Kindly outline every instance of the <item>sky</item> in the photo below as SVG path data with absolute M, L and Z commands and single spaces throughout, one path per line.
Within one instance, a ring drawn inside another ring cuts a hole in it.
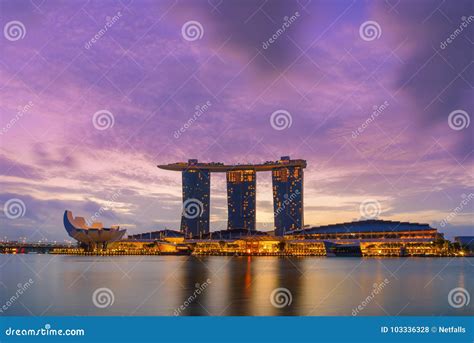
M 182 206 L 180 173 L 159 169 L 155 166 L 195 158 L 202 162 L 255 163 L 278 159 L 284 155 L 307 160 L 304 184 L 304 222 L 312 226 L 363 219 L 367 209 L 381 219 L 428 223 L 449 237 L 474 234 L 473 129 L 473 62 L 474 22 L 472 1 L 314 1 L 220 1 L 97 1 L 1 0 L 0 23 L 4 33 L 0 38 L 0 204 L 1 239 L 68 240 L 61 220 L 65 209 L 90 220 L 91 216 L 107 225 L 120 224 L 131 234 L 166 228 L 179 229 Z M 257 228 L 266 231 L 274 228 L 270 173 L 257 174 Z M 211 231 L 226 228 L 227 215 L 225 174 L 211 175 Z

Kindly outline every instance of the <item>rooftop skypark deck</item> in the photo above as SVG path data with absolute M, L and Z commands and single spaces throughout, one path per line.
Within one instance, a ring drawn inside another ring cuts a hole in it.
M 163 165 L 158 165 L 158 168 L 167 170 L 178 171 L 182 171 L 192 169 L 201 169 L 208 170 L 211 172 L 223 172 L 239 170 L 249 170 L 249 169 L 257 171 L 270 171 L 276 168 L 281 168 L 295 166 L 306 168 L 306 160 L 299 159 L 293 160 L 286 156 L 277 161 L 269 161 L 259 164 L 236 164 L 228 165 L 218 162 L 200 163 L 196 160 L 191 159 L 186 162 L 179 162 Z

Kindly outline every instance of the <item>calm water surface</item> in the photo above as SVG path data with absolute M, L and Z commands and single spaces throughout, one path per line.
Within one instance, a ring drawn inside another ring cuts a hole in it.
M 248 315 L 252 316 L 275 315 L 350 316 L 358 305 L 365 304 L 358 315 L 473 315 L 473 298 L 467 306 L 455 308 L 448 304 L 448 292 L 457 287 L 463 287 L 474 298 L 474 258 L 390 258 L 384 259 L 308 257 L 300 258 L 270 257 L 242 257 L 134 256 L 100 257 L 46 255 L 0 255 L 0 308 L 17 292 L 19 283 L 26 283 L 31 277 L 33 284 L 0 315 L 174 315 L 181 306 L 180 315 Z M 106 287 L 113 293 L 113 303 L 104 308 L 99 308 L 91 301 L 95 290 Z M 277 288 L 287 288 L 292 303 L 280 308 L 272 305 L 271 294 Z M 382 283 L 386 278 L 388 282 L 377 294 L 373 293 L 374 285 Z M 201 294 L 196 293 L 196 285 L 201 285 Z M 370 294 L 375 295 L 371 300 L 364 302 Z M 209 279 L 210 283 L 206 288 L 204 282 Z M 189 299 L 195 293 L 196 299 Z

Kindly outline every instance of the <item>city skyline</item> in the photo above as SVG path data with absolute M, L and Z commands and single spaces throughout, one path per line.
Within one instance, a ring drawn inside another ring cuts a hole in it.
M 380 205 L 379 219 L 428 223 L 449 237 L 473 234 L 473 144 L 472 105 L 473 65 L 468 53 L 473 29 L 470 1 L 451 3 L 402 1 L 398 3 L 342 1 L 336 4 L 279 2 L 240 3 L 231 1 L 214 5 L 202 0 L 191 3 L 166 2 L 141 4 L 75 2 L 58 8 L 47 3 L 37 4 L 27 1 L 1 2 L 3 35 L 0 39 L 1 144 L 0 163 L 2 208 L 13 198 L 24 203 L 23 215 L 13 220 L 1 212 L 2 237 L 59 240 L 67 238 L 61 223 L 65 208 L 106 224 L 120 224 L 130 234 L 165 228 L 179 230 L 181 223 L 182 201 L 181 176 L 157 169 L 155 165 L 197 159 L 201 162 L 258 163 L 287 155 L 308 160 L 304 175 L 304 225 L 317 226 L 361 219 L 361 203 L 370 202 Z M 226 174 L 212 174 L 209 220 L 211 231 L 228 228 Z M 273 230 L 272 177 L 260 172 L 256 180 L 256 230 Z M 23 35 L 18 39 L 4 30 L 10 22 L 21 22 Z M 363 29 L 368 22 L 377 36 L 367 36 Z M 451 118 L 460 115 L 465 121 L 461 128 Z M 186 31 L 188 22 L 198 33 L 197 38 Z M 462 25 L 463 31 L 446 41 Z

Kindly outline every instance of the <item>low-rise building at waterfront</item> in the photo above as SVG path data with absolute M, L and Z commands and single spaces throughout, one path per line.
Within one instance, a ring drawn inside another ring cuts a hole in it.
M 328 254 L 333 252 L 337 255 L 345 250 L 349 254 L 359 254 L 363 256 L 423 256 L 446 255 L 450 254 L 450 246 L 445 244 L 444 236 L 428 224 L 380 220 L 364 220 L 359 221 L 307 228 L 290 232 L 286 237 L 290 239 L 313 240 L 319 240 L 327 243 L 328 250 Z
M 109 242 L 107 249 L 99 249 L 99 254 L 111 254 L 115 255 L 126 254 L 184 254 L 207 255 L 260 255 L 305 256 L 452 256 L 465 254 L 466 249 L 472 249 L 472 240 L 465 237 L 457 237 L 458 244 L 454 244 L 444 239 L 443 234 L 436 229 L 427 224 L 381 220 L 365 220 L 300 229 L 288 232 L 284 235 L 275 235 L 273 231 L 266 232 L 250 229 L 231 229 L 209 232 L 193 238 L 187 238 L 184 231 L 162 230 L 129 235 L 128 238 Z M 82 249 L 60 249 L 55 253 L 81 253 Z
M 148 232 L 137 234 L 128 235 L 128 240 L 133 241 L 135 240 L 139 241 L 144 240 L 157 241 L 155 240 L 165 241 L 173 243 L 181 243 L 184 241 L 185 237 L 184 233 L 175 230 L 171 230 L 165 229 L 166 230 L 161 230 Z

